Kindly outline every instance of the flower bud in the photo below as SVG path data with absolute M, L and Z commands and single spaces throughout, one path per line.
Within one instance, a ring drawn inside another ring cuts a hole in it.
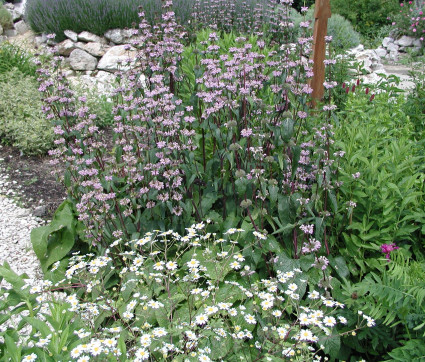
M 252 201 L 250 200 L 242 200 L 242 203 L 241 201 L 240 206 L 244 209 L 248 208 L 252 205 Z
M 238 178 L 241 178 L 245 176 L 246 174 L 244 170 L 238 170 L 235 172 L 235 176 Z

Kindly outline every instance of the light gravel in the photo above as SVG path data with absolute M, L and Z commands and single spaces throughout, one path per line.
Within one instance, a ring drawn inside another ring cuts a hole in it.
M 36 284 L 42 277 L 40 265 L 38 260 L 31 246 L 30 235 L 32 229 L 44 224 L 43 220 L 31 214 L 31 210 L 19 205 L 19 198 L 23 198 L 19 190 L 19 185 L 10 181 L 8 176 L 4 167 L 3 159 L 0 158 L 0 266 L 7 262 L 14 271 L 19 274 L 25 273 L 28 275 L 30 284 Z M 2 283 L 1 286 L 5 286 L 8 284 Z

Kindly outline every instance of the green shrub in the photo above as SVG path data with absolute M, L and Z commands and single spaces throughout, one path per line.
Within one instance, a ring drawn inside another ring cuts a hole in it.
M 418 140 L 423 140 L 424 136 L 425 126 L 425 76 L 423 72 L 414 72 L 413 75 L 416 80 L 415 84 L 415 88 L 408 94 L 406 101 L 403 107 L 404 112 L 408 115 L 415 128 L 415 133 L 414 138 Z
M 45 117 L 41 110 L 42 104 L 36 81 L 31 77 L 27 76 L 15 68 L 12 71 L 5 73 L 0 76 L 0 117 L 0 137 L 3 141 L 11 144 L 19 149 L 23 154 L 34 155 L 43 154 L 53 146 L 53 129 L 51 124 Z
M 384 25 L 391 23 L 388 19 L 389 17 L 397 12 L 399 8 L 398 0 L 390 0 L 386 1 L 378 0 L 331 0 L 331 5 L 332 13 L 336 13 L 341 15 L 350 21 L 354 26 L 357 31 L 364 35 L 373 36 L 377 29 Z
M 0 5 L 0 24 L 4 29 L 8 29 L 12 27 L 13 25 L 12 17 L 10 13 L 4 6 Z
M 424 157 L 420 155 L 420 148 L 412 139 L 413 127 L 403 110 L 404 100 L 403 96 L 394 97 L 387 93 L 377 94 L 372 102 L 369 101 L 370 94 L 366 95 L 358 86 L 355 93 L 350 92 L 345 111 L 340 114 L 340 126 L 336 128 L 337 143 L 345 153 L 345 158 L 341 161 L 339 178 L 343 183 L 339 191 L 339 206 L 344 217 L 336 222 L 339 228 L 337 235 L 341 254 L 351 260 L 349 263 L 353 274 L 361 276 L 380 265 L 376 259 L 380 252 L 380 246 L 385 243 L 390 244 L 394 243 L 413 246 L 425 231 L 422 227 L 425 223 L 425 202 L 423 184 L 423 167 Z M 356 203 L 355 207 L 349 206 L 350 202 Z
M 22 74 L 35 77 L 37 68 L 33 60 L 33 56 L 25 51 L 19 47 L 9 43 L 5 42 L 5 43 L 0 44 L 0 75 L 10 71 L 15 68 L 19 70 Z
M 338 49 L 339 51 L 355 47 L 360 43 L 360 34 L 355 31 L 349 20 L 338 14 L 333 14 L 328 21 L 328 29 L 327 34 L 332 37 L 332 47 Z M 304 18 L 301 14 L 294 12 L 293 16 L 296 28 Z M 314 20 L 314 5 L 306 12 L 305 18 L 309 20 Z M 310 33 L 312 36 L 312 33 L 314 22 L 312 22 L 311 25 Z
M 328 35 L 331 35 L 333 38 L 332 42 L 332 46 L 341 49 L 347 49 L 355 47 L 360 44 L 360 35 L 354 29 L 350 21 L 346 19 L 342 16 L 338 14 L 333 14 L 329 20 L 328 25 Z

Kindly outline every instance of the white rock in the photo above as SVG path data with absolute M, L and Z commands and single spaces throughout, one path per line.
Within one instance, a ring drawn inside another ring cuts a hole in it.
M 17 36 L 18 33 L 17 32 L 15 29 L 6 29 L 8 30 L 4 30 L 4 35 L 7 37 L 13 37 Z
M 413 42 L 413 46 L 416 47 L 422 48 L 421 47 L 423 46 L 423 42 L 419 39 L 415 39 Z
M 92 55 L 98 57 L 102 57 L 106 52 L 109 48 L 109 47 L 104 44 L 96 42 L 90 42 L 88 43 L 83 45 L 83 50 Z
M 66 37 L 74 42 L 77 42 L 78 40 L 78 34 L 75 32 L 70 30 L 66 30 L 65 29 L 64 34 Z
M 77 70 L 92 70 L 96 69 L 97 61 L 97 59 L 91 55 L 84 51 L 80 49 L 74 49 L 71 53 L 69 57 L 70 65 L 72 69 Z
M 0 35 L 4 34 L 3 33 L 3 28 L 0 23 Z
M 364 51 L 364 45 L 362 44 L 360 44 L 356 47 L 351 49 L 350 52 L 355 54 L 356 53 Z
M 89 32 L 85 31 L 82 32 L 78 34 L 78 39 L 82 41 L 89 42 L 93 42 L 106 43 L 105 39 L 98 36 Z
M 394 42 L 394 39 L 390 37 L 385 37 L 382 42 L 382 46 L 386 48 L 387 48 L 389 44 Z
M 407 36 L 403 35 L 405 36 L 403 36 L 394 42 L 395 44 L 400 46 L 401 47 L 408 47 L 412 46 L 415 39 L 411 37 Z
M 14 24 L 14 26 L 18 34 L 22 34 L 26 33 L 29 29 L 28 25 L 27 25 L 22 19 Z
M 125 62 L 129 59 L 133 62 L 136 56 L 137 52 L 134 48 L 130 47 L 130 50 L 126 50 L 127 46 L 125 45 L 120 45 L 112 47 L 106 53 L 100 60 L 98 64 L 97 68 L 101 70 L 107 70 L 111 71 L 118 70 L 126 70 L 131 69 L 127 62 L 125 65 L 119 63 Z
M 104 36 L 107 40 L 111 41 L 116 44 L 122 44 L 124 41 L 123 29 L 112 29 L 105 32 Z
M 380 58 L 384 58 L 387 54 L 387 52 L 385 48 L 383 47 L 378 47 L 375 51 L 375 52 Z
M 390 52 L 398 52 L 399 48 L 399 46 L 394 43 L 389 43 L 386 48 L 388 48 L 386 49 Z
M 62 42 L 61 42 L 57 45 L 59 54 L 65 56 L 69 56 L 74 49 L 76 49 L 76 45 L 75 44 L 72 40 L 68 39 L 67 39 Z

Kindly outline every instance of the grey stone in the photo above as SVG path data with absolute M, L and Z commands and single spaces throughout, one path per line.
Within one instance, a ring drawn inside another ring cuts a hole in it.
M 395 44 L 400 46 L 401 47 L 408 47 L 412 46 L 415 39 L 411 37 L 407 36 L 402 36 L 402 37 L 395 41 Z
M 27 25 L 22 19 L 14 24 L 14 26 L 18 34 L 22 34 L 26 33 L 29 29 L 28 25 Z
M 3 33 L 3 28 L 0 24 L 0 35 L 4 34 Z
M 47 38 L 45 34 L 44 33 L 40 36 L 36 36 L 34 39 L 34 41 L 37 46 L 37 47 L 41 47 L 43 45 L 47 43 Z
M 93 42 L 106 43 L 105 39 L 102 38 L 96 35 L 86 31 L 84 31 L 78 34 L 78 39 L 82 41 L 89 42 Z
M 387 54 L 387 52 L 385 48 L 384 47 L 380 47 L 376 49 L 375 52 L 380 58 L 384 58 Z
M 4 30 L 4 35 L 8 37 L 14 37 L 18 34 L 16 30 L 14 29 L 6 29 L 8 30 Z
M 122 44 L 124 40 L 123 31 L 122 29 L 112 29 L 105 32 L 104 36 L 107 40 L 111 41 L 116 44 Z
M 77 42 L 78 40 L 78 34 L 76 32 L 69 30 L 65 30 L 64 33 L 65 36 L 69 39 L 74 42 Z
M 0 43 L 1 43 L 7 40 L 7 37 L 2 35 L 0 35 Z
M 137 54 L 134 48 L 130 47 L 130 50 L 126 50 L 128 45 L 118 45 L 110 48 L 100 60 L 98 64 L 98 69 L 103 70 L 113 71 L 118 70 L 127 70 L 131 67 L 127 64 L 124 65 L 119 63 L 125 62 L 129 59 L 133 62 Z
M 371 68 L 373 72 L 380 71 L 385 69 L 383 64 L 381 63 L 376 63 L 372 64 Z
M 356 53 L 364 51 L 364 45 L 360 44 L 358 46 L 350 50 L 351 53 Z
M 74 49 L 76 49 L 75 43 L 71 40 L 70 39 L 66 39 L 57 45 L 59 54 L 65 56 L 69 56 Z
M 109 47 L 104 44 L 103 44 L 96 42 L 91 42 L 83 45 L 83 50 L 92 55 L 98 57 L 102 57 L 106 52 L 109 48 Z
M 70 65 L 72 69 L 77 70 L 92 70 L 96 69 L 97 61 L 97 59 L 91 55 L 84 51 L 80 49 L 74 49 L 71 53 L 69 57 Z
M 39 206 L 35 208 L 33 212 L 33 215 L 37 217 L 41 217 L 47 214 L 47 210 L 46 206 Z
M 422 48 L 421 47 L 423 46 L 423 42 L 419 39 L 415 39 L 413 42 L 413 46 L 416 47 Z
M 399 48 L 399 46 L 393 43 L 389 43 L 387 46 L 387 50 L 391 53 L 392 52 L 398 52 Z
M 383 47 L 387 48 L 390 43 L 394 43 L 394 39 L 390 37 L 385 37 L 382 42 Z

